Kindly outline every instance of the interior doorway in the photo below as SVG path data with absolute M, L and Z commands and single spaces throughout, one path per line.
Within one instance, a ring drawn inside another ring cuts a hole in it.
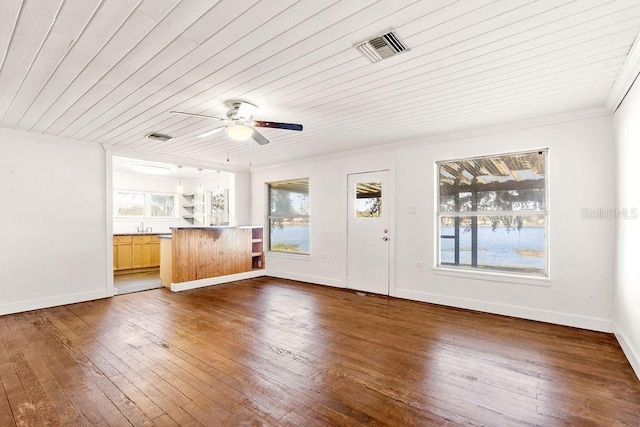
M 115 295 L 160 288 L 171 284 L 170 264 L 171 244 L 171 230 L 175 227 L 191 227 L 226 226 L 235 224 L 235 173 L 225 171 L 130 157 L 109 153 L 107 166 L 110 173 L 107 200 L 109 224 L 108 229 L 108 240 L 113 246 L 113 257 L 109 259 L 112 269 L 107 283 Z M 169 275 L 160 276 L 162 253 L 168 250 L 169 256 L 164 263 L 165 267 L 169 265 Z

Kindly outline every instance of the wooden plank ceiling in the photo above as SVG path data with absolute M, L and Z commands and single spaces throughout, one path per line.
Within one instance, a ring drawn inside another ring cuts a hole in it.
M 525 118 L 603 106 L 640 29 L 640 2 L 636 0 L 475 0 L 471 1 L 323 0 L 0 0 L 0 126 L 112 145 L 115 150 L 158 154 L 181 160 L 221 163 L 242 167 L 274 164 L 313 156 L 402 141 Z M 195 137 L 215 125 L 213 121 L 169 114 L 170 109 L 225 117 L 231 99 L 244 99 L 259 106 L 254 119 L 303 123 L 304 132 L 263 129 L 271 143 L 263 146 L 230 140 L 223 131 L 208 138 Z M 352 46 L 392 29 L 412 50 L 372 64 Z M 175 138 L 165 142 L 145 138 L 151 131 L 170 135 Z

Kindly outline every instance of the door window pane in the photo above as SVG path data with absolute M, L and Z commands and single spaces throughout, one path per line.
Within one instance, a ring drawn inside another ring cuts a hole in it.
M 355 217 L 381 217 L 382 201 L 382 182 L 376 181 L 377 182 L 357 183 L 356 185 L 355 198 L 356 196 L 355 205 Z

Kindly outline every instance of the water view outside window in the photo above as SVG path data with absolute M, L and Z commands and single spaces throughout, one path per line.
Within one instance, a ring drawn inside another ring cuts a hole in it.
M 145 204 L 145 194 L 136 192 L 117 192 L 117 216 L 144 216 Z
M 309 254 L 309 180 L 305 178 L 293 180 L 276 182 L 268 184 L 269 192 L 269 249 L 272 251 Z
M 175 217 L 175 199 L 174 195 L 150 194 L 151 217 Z
M 438 265 L 445 267 L 490 270 L 535 275 L 547 275 L 547 197 L 546 186 L 547 150 L 452 161 L 438 163 L 439 185 L 439 200 L 438 223 L 440 237 Z

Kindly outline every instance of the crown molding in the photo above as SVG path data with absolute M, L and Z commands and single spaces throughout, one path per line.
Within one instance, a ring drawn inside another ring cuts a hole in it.
M 620 71 L 609 93 L 604 105 L 607 110 L 611 113 L 613 113 L 617 110 L 640 73 L 640 34 L 634 42 Z

